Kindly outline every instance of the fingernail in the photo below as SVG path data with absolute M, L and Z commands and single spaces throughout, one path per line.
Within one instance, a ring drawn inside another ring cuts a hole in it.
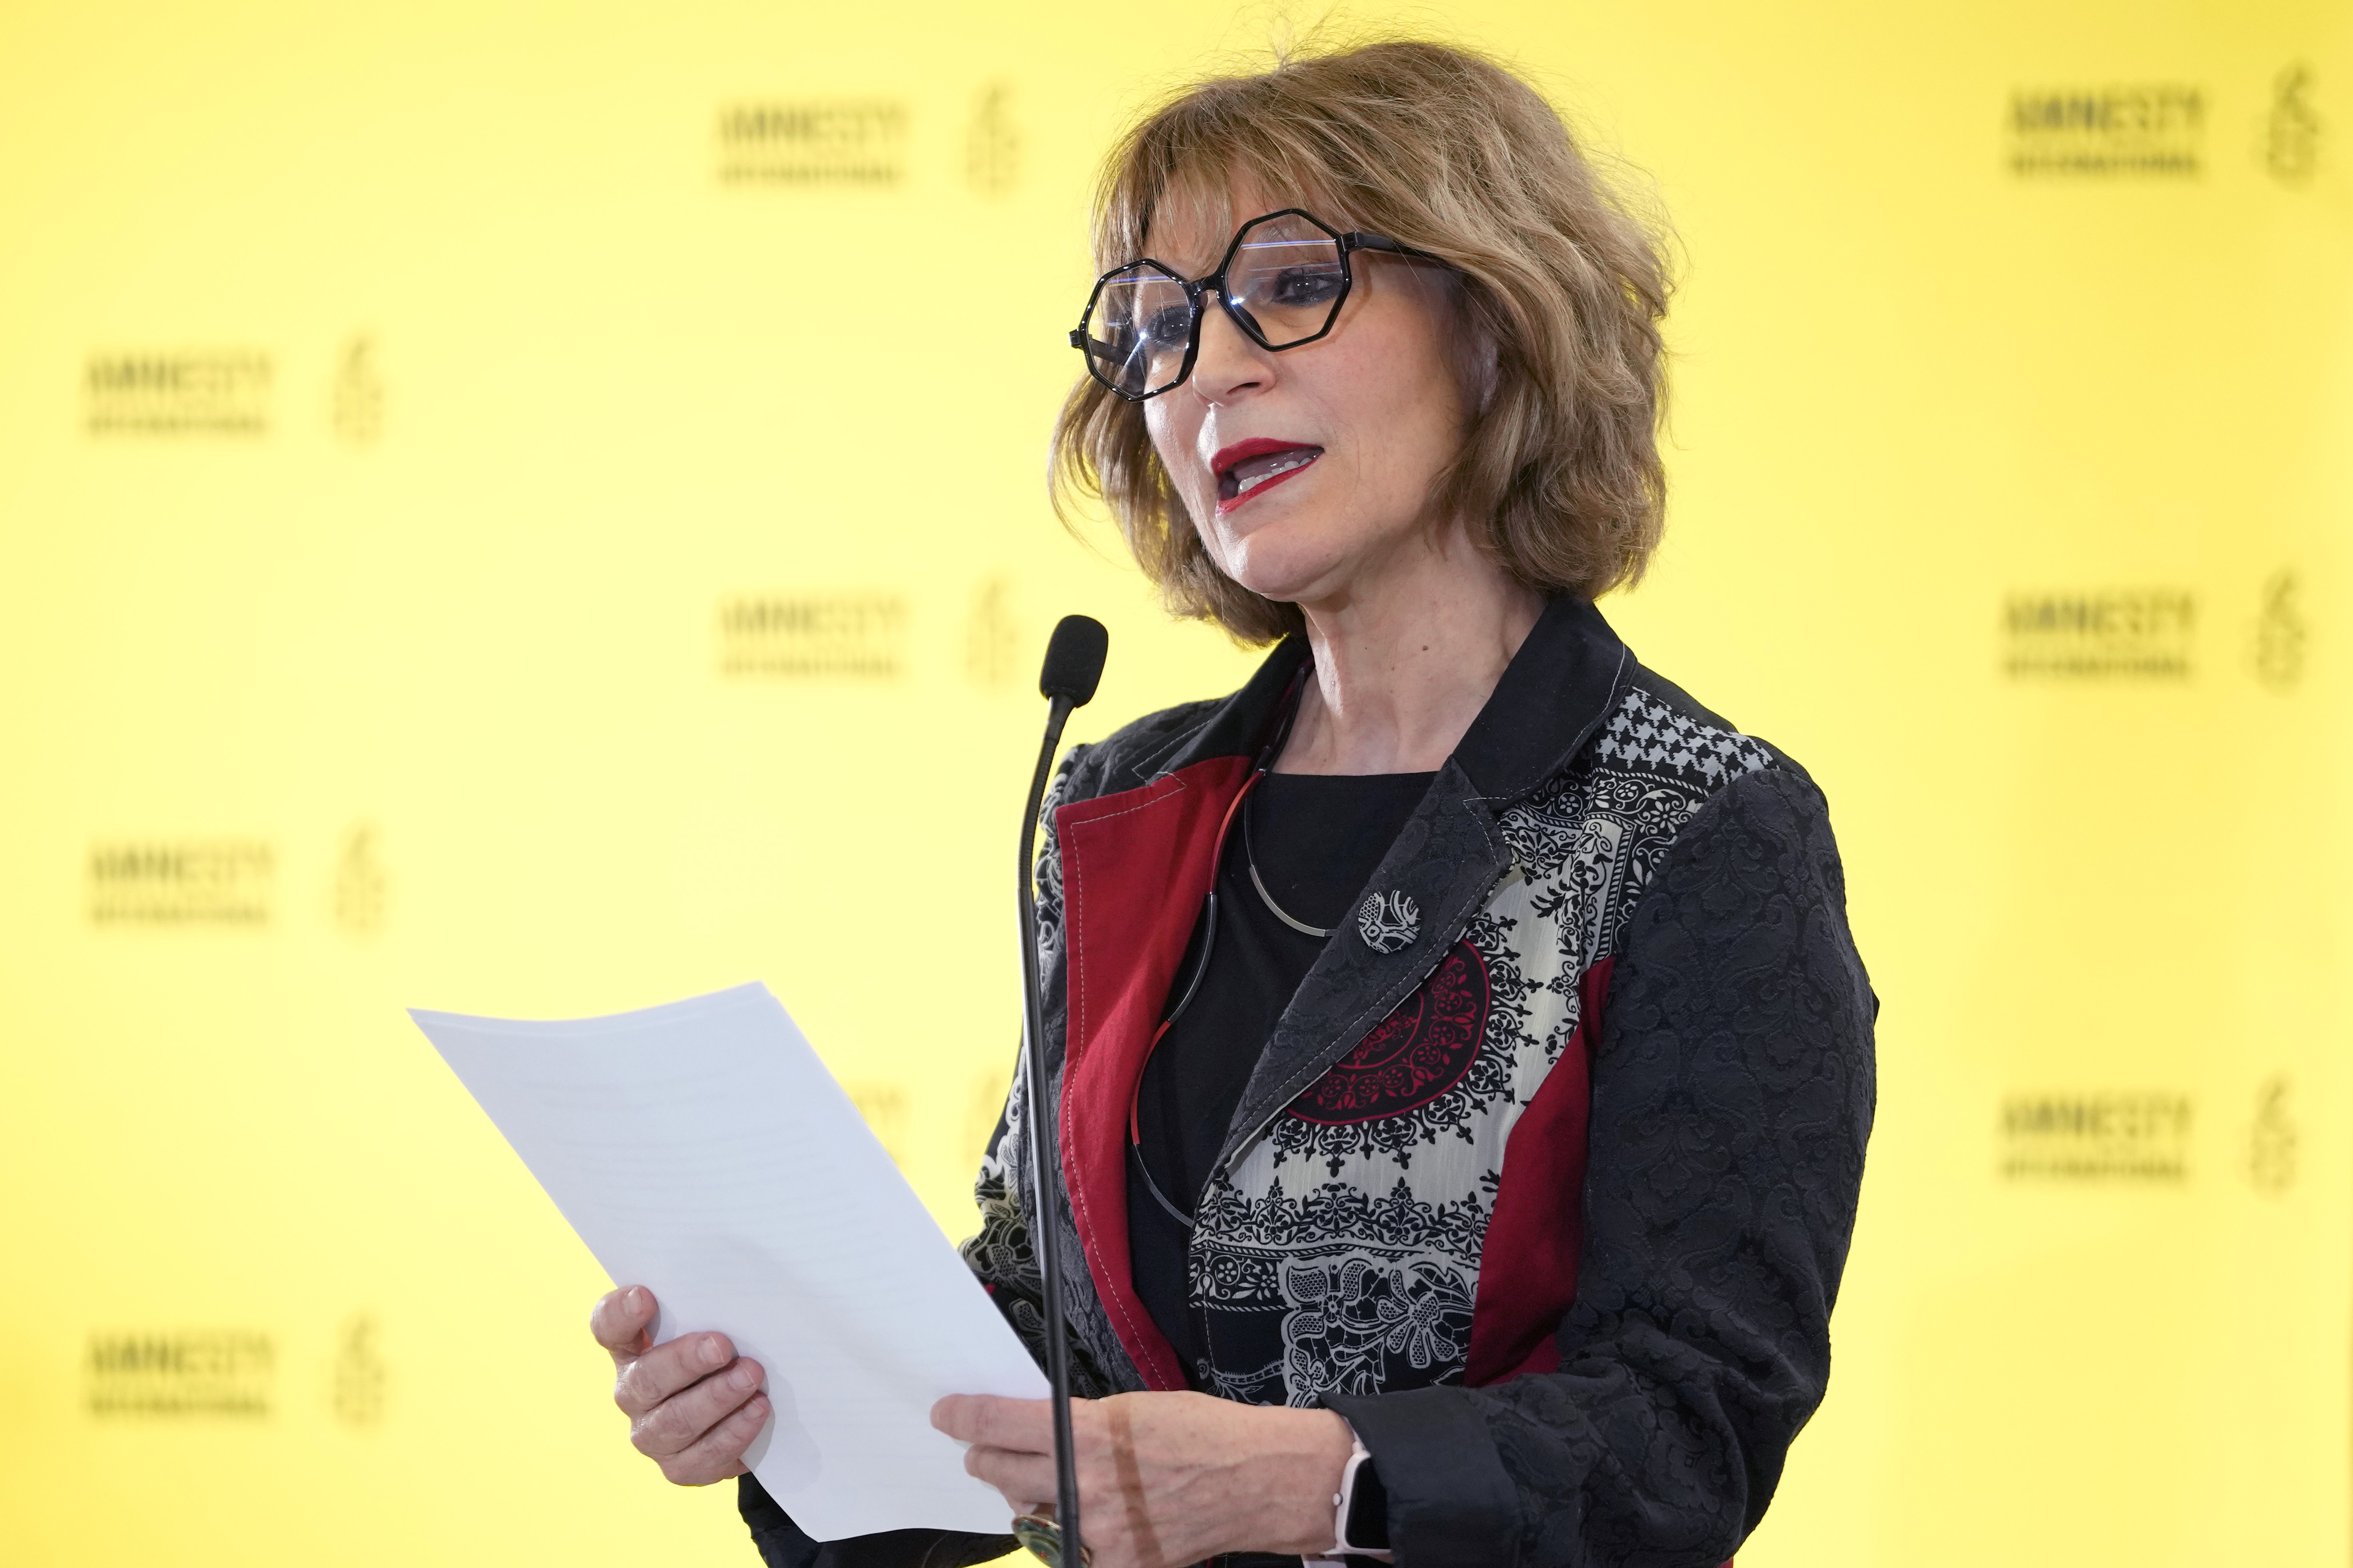
M 732 1386 L 739 1390 L 748 1390 L 756 1386 L 758 1380 L 758 1370 L 748 1363 L 738 1365 L 729 1375 L 728 1381 Z
M 726 1359 L 726 1354 L 719 1339 L 714 1336 L 704 1340 L 700 1352 L 700 1357 L 702 1363 L 708 1366 L 717 1366 Z

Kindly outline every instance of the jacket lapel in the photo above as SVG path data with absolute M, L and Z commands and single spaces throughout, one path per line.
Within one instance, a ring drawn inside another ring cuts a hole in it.
M 1411 994 L 1450 949 L 1510 861 L 1510 854 L 1458 763 L 1450 760 L 1367 884 L 1367 894 L 1383 896 L 1385 909 L 1370 922 L 1355 911 L 1334 931 L 1283 1015 L 1242 1096 L 1218 1163 L 1221 1166 Z M 1408 929 L 1411 937 L 1384 952 Z
M 1206 759 L 1139 789 L 1064 805 L 1057 813 L 1068 935 L 1067 1043 L 1059 1103 L 1059 1145 L 1074 1221 L 1094 1288 L 1123 1346 L 1151 1388 L 1181 1389 L 1187 1384 L 1176 1357 L 1134 1289 L 1126 1201 L 1125 1116 L 1188 937 L 1215 872 L 1217 838 L 1226 812 L 1250 773 L 1247 758 Z
M 1148 1387 L 1182 1390 L 1187 1384 L 1177 1358 L 1134 1289 L 1127 1217 L 1125 1138 L 1128 1111 L 1187 942 L 1214 877 L 1220 832 L 1305 658 L 1304 647 L 1293 638 L 1277 647 L 1241 690 L 1207 710 L 1205 719 L 1124 760 L 1112 783 L 1128 786 L 1059 807 L 1055 814 L 1065 921 L 1063 1047 L 1058 1068 L 1059 1144 L 1072 1219 L 1095 1292 L 1123 1348 Z
M 1496 824 L 1500 813 L 1564 769 L 1620 700 L 1634 667 L 1632 656 L 1589 602 L 1563 599 L 1549 604 L 1473 723 L 1368 881 L 1366 896 L 1382 898 L 1382 910 L 1368 912 L 1363 901 L 1332 934 L 1278 1025 L 1246 1088 L 1217 1164 L 1222 1169 L 1281 1112 L 1410 995 L 1459 939 L 1513 861 Z

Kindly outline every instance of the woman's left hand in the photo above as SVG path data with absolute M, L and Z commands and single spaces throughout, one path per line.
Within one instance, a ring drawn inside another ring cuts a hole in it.
M 1331 1411 L 1250 1405 L 1190 1392 L 1151 1392 L 1071 1402 L 1083 1538 L 1096 1568 L 1172 1568 L 1229 1551 L 1313 1554 L 1334 1544 L 1334 1498 L 1354 1443 L 1346 1422 Z M 1016 1514 L 1050 1509 L 1056 1493 L 1050 1402 L 957 1394 L 939 1401 L 931 1413 L 934 1427 L 971 1446 L 965 1468 L 1002 1492 Z

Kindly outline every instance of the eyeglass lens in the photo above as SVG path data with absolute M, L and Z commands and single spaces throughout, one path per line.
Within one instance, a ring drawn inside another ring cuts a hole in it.
M 1151 262 L 1137 262 L 1113 274 L 1102 282 L 1084 328 L 1090 365 L 1100 379 L 1123 395 L 1134 399 L 1168 389 L 1181 378 L 1191 336 L 1192 309 L 1187 289 L 1178 279 Z
M 1345 289 L 1346 270 L 1341 246 L 1319 226 L 1295 216 L 1282 215 L 1248 225 L 1239 235 L 1225 272 L 1225 297 L 1230 310 L 1269 350 L 1291 347 L 1318 336 L 1329 327 Z M 1099 379 L 1128 397 L 1144 397 L 1168 390 L 1182 379 L 1194 329 L 1194 309 L 1182 280 L 1154 262 L 1135 262 L 1109 276 L 1101 286 L 1084 328 L 1089 361 Z

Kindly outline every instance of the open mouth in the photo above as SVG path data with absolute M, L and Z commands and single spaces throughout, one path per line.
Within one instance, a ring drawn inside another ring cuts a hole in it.
M 1259 438 L 1255 438 L 1226 447 L 1216 455 L 1213 464 L 1217 480 L 1219 513 L 1223 513 L 1281 481 L 1304 470 L 1324 454 L 1321 447 Z

